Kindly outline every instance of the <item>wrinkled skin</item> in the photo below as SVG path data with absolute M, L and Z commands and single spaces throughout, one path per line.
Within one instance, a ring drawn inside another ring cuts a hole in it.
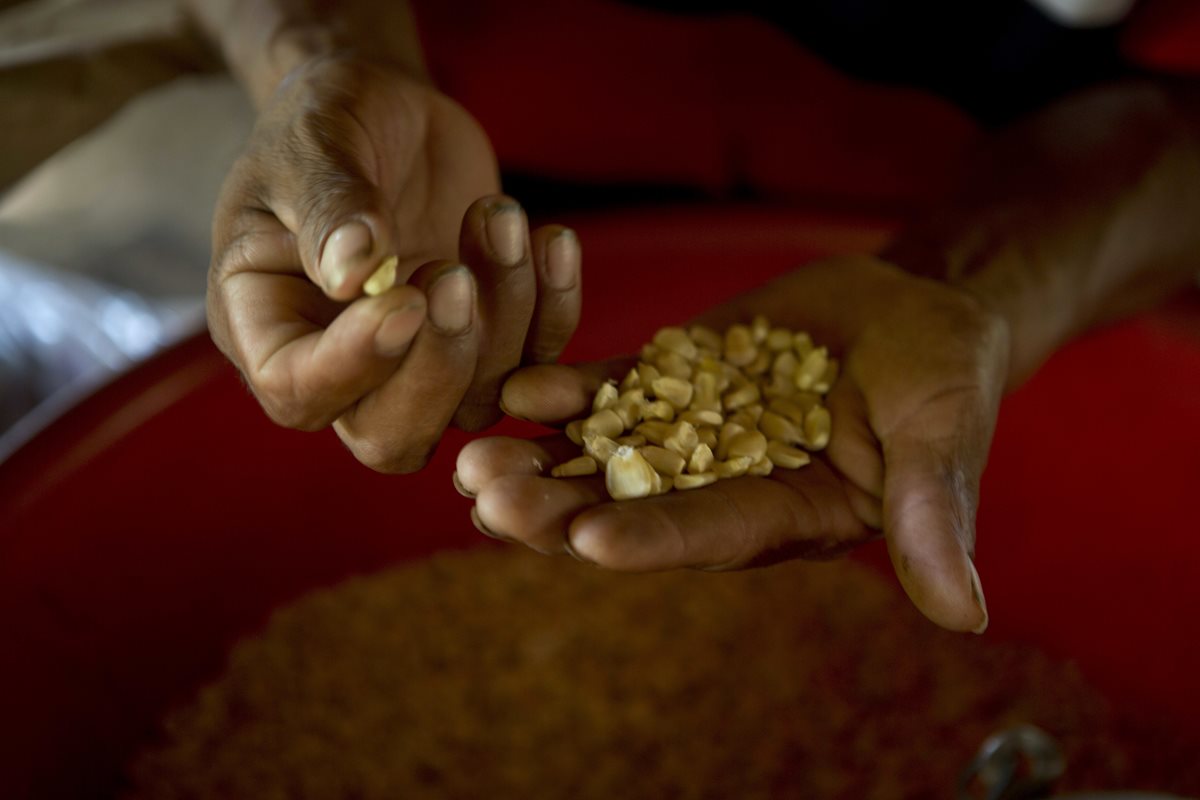
M 572 232 L 557 225 L 531 232 L 520 206 L 500 192 L 496 161 L 485 133 L 464 109 L 428 85 L 393 67 L 343 57 L 311 60 L 288 77 L 263 108 L 245 150 L 225 182 L 214 219 L 214 256 L 208 291 L 209 326 L 216 343 L 237 366 L 268 414 L 280 424 L 310 431 L 332 425 L 351 451 L 368 466 L 384 472 L 411 472 L 423 466 L 448 424 L 476 431 L 497 420 L 499 390 L 504 377 L 520 365 L 554 360 L 571 335 L 579 316 L 579 245 Z M 363 283 L 393 253 L 399 260 L 395 286 L 377 297 L 362 296 Z M 334 235 L 348 223 L 358 236 Z
M 686 567 L 714 570 L 736 569 L 793 557 L 822 558 L 840 554 L 883 532 L 898 576 L 914 603 L 933 621 L 951 630 L 982 631 L 987 622 L 986 606 L 972 562 L 978 492 L 1008 368 L 1008 331 L 1005 323 L 963 290 L 912 275 L 871 258 L 840 258 L 814 264 L 711 310 L 697 320 L 719 329 L 762 312 L 776 324 L 807 331 L 843 358 L 842 375 L 827 399 L 835 423 L 828 449 L 800 470 L 776 469 L 771 476 L 724 480 L 704 488 L 633 501 L 611 502 L 605 493 L 603 475 L 562 480 L 548 477 L 549 468 L 579 453 L 563 434 L 529 442 L 493 436 L 470 443 L 459 455 L 456 480 L 463 491 L 475 497 L 474 518 L 484 531 L 547 553 L 565 553 L 610 569 L 637 571 Z M 533 367 L 516 373 L 504 386 L 503 406 L 517 417 L 553 424 L 588 414 L 593 393 L 604 379 L 622 376 L 632 360 L 619 359 L 599 365 Z
M 239 368 L 271 418 L 302 430 L 332 426 L 358 459 L 381 472 L 410 472 L 423 466 L 448 424 L 475 431 L 496 420 L 499 399 L 514 416 L 559 423 L 584 413 L 600 380 L 623 373 L 629 361 L 579 367 L 531 366 L 503 382 L 515 368 L 554 361 L 579 321 L 580 249 L 572 233 L 554 225 L 532 232 L 515 201 L 500 195 L 495 159 L 484 133 L 465 111 L 425 83 L 386 65 L 330 57 L 304 64 L 271 97 L 222 192 L 214 222 L 214 264 L 210 273 L 209 318 L 214 340 Z M 829 398 L 835 428 L 828 451 L 807 467 L 634 502 L 608 503 L 601 478 L 553 480 L 541 474 L 577 451 L 562 435 L 530 443 L 493 437 L 472 443 L 460 454 L 457 481 L 477 499 L 475 519 L 487 530 L 546 552 L 564 552 L 613 569 L 739 568 L 791 557 L 829 557 L 884 531 L 899 577 L 918 606 L 937 623 L 956 630 L 982 630 L 987 616 L 972 564 L 975 503 L 1008 361 L 1008 329 L 968 294 L 943 284 L 912 277 L 885 263 L 863 258 L 832 260 L 797 271 L 772 285 L 714 309 L 700 320 L 718 328 L 761 312 L 780 324 L 808 330 L 843 357 L 843 376 Z M 375 298 L 362 296 L 363 283 L 391 253 L 399 257 L 396 285 Z M 359 238 L 334 233 L 356 223 Z

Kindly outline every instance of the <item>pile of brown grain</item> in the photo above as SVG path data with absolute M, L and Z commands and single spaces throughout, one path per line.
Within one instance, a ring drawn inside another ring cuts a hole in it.
M 439 557 L 311 595 L 277 614 L 264 634 L 235 649 L 224 678 L 166 721 L 164 742 L 140 756 L 132 768 L 133 797 L 160 798 L 739 798 L 853 798 L 950 797 L 959 771 L 988 733 L 1030 720 L 1060 738 L 1070 762 L 1065 788 L 1142 786 L 1180 790 L 1136 764 L 1138 741 L 1125 741 L 1106 705 L 1071 668 L 1029 650 L 937 631 L 879 577 L 851 563 L 787 565 L 726 576 L 685 572 L 638 576 L 606 573 L 562 560 L 488 549 Z

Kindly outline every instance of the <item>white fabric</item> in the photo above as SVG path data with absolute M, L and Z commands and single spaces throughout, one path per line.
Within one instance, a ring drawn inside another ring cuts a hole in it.
M 27 176 L 0 203 L 0 249 L 28 261 L 74 272 L 155 297 L 202 296 L 210 249 L 211 214 L 222 182 L 253 124 L 253 112 L 242 91 L 226 77 L 180 79 L 136 98 L 104 125 L 64 149 Z
M 254 114 L 242 91 L 227 77 L 181 79 L 137 98 L 107 123 L 49 159 L 0 200 L 0 435 L 0 454 L 0 460 L 64 408 L 145 357 L 203 327 L 203 303 L 210 248 L 211 214 L 222 182 L 253 124 Z

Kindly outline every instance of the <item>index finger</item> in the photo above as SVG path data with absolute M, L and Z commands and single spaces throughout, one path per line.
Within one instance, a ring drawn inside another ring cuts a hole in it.
M 489 477 L 478 491 L 476 513 L 481 523 L 500 536 L 522 542 L 542 552 L 564 551 L 605 568 L 626 571 L 647 571 L 679 568 L 736 569 L 799 557 L 817 558 L 835 555 L 874 535 L 853 513 L 842 481 L 819 459 L 798 471 L 782 470 L 768 478 L 746 477 L 719 481 L 703 488 L 629 501 L 611 502 L 605 493 L 603 474 L 581 479 L 557 479 L 540 476 L 529 468 L 529 453 L 497 440 L 496 454 L 511 454 L 511 470 L 501 463 L 492 463 Z M 530 445 L 545 453 L 563 453 L 566 447 L 558 436 Z M 487 449 L 486 439 L 475 450 Z
M 237 365 L 269 416 L 284 426 L 313 430 L 328 425 L 360 397 L 386 380 L 420 328 L 425 316 L 424 294 L 412 286 L 399 286 L 377 297 L 363 298 L 347 306 L 329 300 L 302 272 L 293 237 L 270 215 L 252 210 L 239 219 L 243 231 L 232 237 L 211 270 L 207 301 L 210 329 L 219 347 Z

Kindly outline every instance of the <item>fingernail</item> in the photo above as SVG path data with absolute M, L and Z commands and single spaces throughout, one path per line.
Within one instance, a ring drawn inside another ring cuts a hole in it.
M 395 284 L 398 261 L 398 257 L 393 255 L 383 261 L 380 265 L 364 283 L 362 291 L 369 296 L 377 296 L 391 289 Z
M 572 558 L 582 563 L 589 564 L 594 564 L 594 562 L 580 555 L 573 547 L 568 536 L 564 541 L 564 551 Z
M 515 413 L 509 408 L 502 395 L 498 402 L 499 407 L 504 414 L 517 420 L 524 421 L 529 421 L 524 417 Z
M 377 353 L 384 358 L 397 358 L 405 353 L 422 324 L 425 312 L 424 303 L 414 302 L 400 309 L 394 310 L 385 316 L 376 333 L 374 341 Z
M 977 569 L 972 561 L 968 559 L 970 570 L 973 597 L 977 605 L 983 616 L 982 622 L 977 627 L 973 629 L 973 633 L 980 634 L 984 633 L 988 626 L 989 620 L 986 603 Z
M 474 499 L 476 495 L 468 490 L 466 488 L 462 483 L 456 470 L 452 474 L 452 482 L 454 487 L 459 494 L 467 498 Z
M 513 266 L 523 259 L 525 247 L 525 238 L 520 207 L 511 203 L 504 203 L 491 210 L 485 224 L 488 243 L 493 255 L 501 264 Z
M 465 266 L 458 266 L 450 269 L 437 278 L 430 291 L 429 306 L 429 317 L 432 324 L 442 332 L 449 335 L 456 335 L 467 329 L 471 322 L 473 312 L 474 290 L 472 277 Z
M 546 281 L 552 288 L 563 290 L 572 288 L 577 282 L 580 262 L 579 253 L 579 242 L 574 232 L 570 229 L 564 229 L 547 244 L 546 259 Z
M 509 538 L 496 533 L 487 528 L 482 522 L 475 507 L 471 507 L 470 516 L 474 525 L 480 532 L 489 537 L 500 541 L 509 542 L 514 541 Z
M 330 234 L 325 243 L 319 263 L 318 270 L 327 292 L 333 294 L 337 292 L 345 281 L 352 267 L 370 252 L 372 245 L 372 238 L 370 230 L 364 223 L 356 221 L 346 223 Z

